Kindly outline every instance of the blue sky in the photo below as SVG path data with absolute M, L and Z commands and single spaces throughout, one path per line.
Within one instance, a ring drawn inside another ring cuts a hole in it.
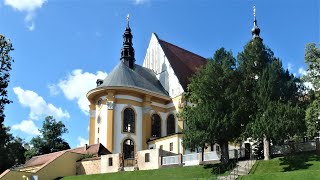
M 310 42 L 320 42 L 320 17 L 319 13 L 320 5 L 319 1 L 313 0 L 304 1 L 300 0 L 258 0 L 254 1 L 242 0 L 126 0 L 0 0 L 0 33 L 11 39 L 15 49 L 11 54 L 15 60 L 11 74 L 11 81 L 8 88 L 9 96 L 13 103 L 6 107 L 6 114 L 5 125 L 12 128 L 11 132 L 15 135 L 24 138 L 26 142 L 39 133 L 37 129 L 41 127 L 44 117 L 49 114 L 64 122 L 69 131 L 64 137 L 72 148 L 84 143 L 88 138 L 88 109 L 85 95 L 87 91 L 95 87 L 96 78 L 104 78 L 119 61 L 123 33 L 126 23 L 126 15 L 130 13 L 130 23 L 134 37 L 133 41 L 136 54 L 136 63 L 142 64 L 152 32 L 156 32 L 159 38 L 177 45 L 205 57 L 211 57 L 216 49 L 223 47 L 232 51 L 235 56 L 251 38 L 251 29 L 253 25 L 252 7 L 256 4 L 258 24 L 261 30 L 261 36 L 265 42 L 283 62 L 283 66 L 298 76 L 305 72 L 304 55 L 304 46 Z

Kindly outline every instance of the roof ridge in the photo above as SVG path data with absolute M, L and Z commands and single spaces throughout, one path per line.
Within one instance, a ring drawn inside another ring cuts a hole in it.
M 159 40 L 171 45 L 176 47 L 182 50 L 192 54 L 201 58 L 205 59 L 207 59 L 197 54 L 186 49 L 171 43 L 162 39 L 159 39 Z
M 138 73 L 134 70 L 125 65 L 124 64 L 123 65 L 127 67 L 125 68 L 127 68 L 132 71 L 140 77 L 143 78 L 147 83 L 148 81 L 148 85 L 149 84 L 155 88 L 158 88 L 147 79 Z M 137 66 L 144 68 L 144 67 L 141 66 L 137 64 L 134 65 Z M 154 74 L 155 75 L 154 71 L 152 71 Z

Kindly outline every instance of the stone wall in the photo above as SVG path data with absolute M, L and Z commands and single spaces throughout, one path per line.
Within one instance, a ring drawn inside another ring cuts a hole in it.
M 77 175 L 78 175 L 87 174 L 85 175 L 92 174 L 97 174 L 101 173 L 101 158 L 99 157 L 95 157 L 93 158 L 85 159 L 81 161 L 77 162 L 76 167 L 76 171 Z

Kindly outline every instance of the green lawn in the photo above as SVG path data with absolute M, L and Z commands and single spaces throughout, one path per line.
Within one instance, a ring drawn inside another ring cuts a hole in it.
M 63 180 L 84 180 L 88 179 L 92 180 L 119 179 L 150 179 L 154 180 L 159 179 L 159 180 L 182 179 L 216 179 L 215 175 L 214 174 L 212 166 L 192 166 L 188 167 L 183 167 L 165 168 L 154 170 L 137 171 L 127 172 L 108 173 L 106 174 L 87 175 L 75 176 L 71 176 L 63 178 Z
M 320 179 L 320 156 L 313 152 L 309 153 L 304 153 L 293 155 L 287 155 L 289 156 L 275 158 L 269 161 L 265 161 L 261 160 L 256 163 L 252 169 L 249 175 L 240 177 L 240 179 L 245 180 L 257 179 L 258 180 L 273 179 L 271 180 L 283 179 L 287 180 L 288 179 L 292 180 L 309 179 Z

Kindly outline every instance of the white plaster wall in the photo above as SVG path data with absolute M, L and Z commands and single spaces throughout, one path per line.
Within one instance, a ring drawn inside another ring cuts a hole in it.
M 107 105 L 103 104 L 100 106 L 102 106 L 100 112 L 101 121 L 100 124 L 100 128 L 99 132 L 100 136 L 99 140 L 101 144 L 103 144 L 106 148 L 107 146 L 107 128 L 108 130 L 107 124 L 108 118 L 107 116 L 108 112 L 107 114 L 108 108 L 107 110 Z
M 138 154 L 138 164 L 139 170 L 160 169 L 159 168 L 159 149 L 151 149 L 153 150 L 149 150 L 139 151 Z M 145 154 L 148 153 L 149 153 L 149 162 L 145 162 Z
M 126 104 L 116 104 L 114 108 L 114 149 L 113 153 L 122 153 L 122 148 L 121 150 L 122 144 L 124 139 L 131 138 L 134 142 L 136 152 L 142 150 L 142 108 L 140 107 L 135 106 L 131 105 L 131 109 L 132 107 L 136 113 L 135 132 L 135 134 L 131 133 L 122 133 L 122 112 L 126 106 L 127 107 L 129 106 Z
M 148 47 L 147 50 L 143 65 L 143 67 L 145 67 L 153 70 L 157 76 L 162 85 L 169 94 L 171 97 L 175 97 L 183 93 L 184 91 L 181 85 L 170 64 L 166 56 L 159 43 L 155 34 L 153 33 Z
M 101 158 L 101 173 L 105 173 L 118 172 L 119 168 L 119 154 L 111 154 L 107 155 L 102 155 Z M 109 166 L 109 158 L 112 158 L 113 163 L 112 166 Z
M 183 149 L 181 147 L 181 142 L 182 142 L 181 138 L 180 138 L 176 135 L 162 140 L 160 141 L 156 141 L 154 144 L 155 144 L 155 148 L 158 149 L 160 148 L 160 144 L 161 145 L 163 146 L 163 150 L 174 153 L 178 154 L 181 153 L 181 154 L 183 153 Z M 170 143 L 173 143 L 173 151 L 170 151 Z M 149 144 L 149 148 L 152 145 L 152 144 Z

